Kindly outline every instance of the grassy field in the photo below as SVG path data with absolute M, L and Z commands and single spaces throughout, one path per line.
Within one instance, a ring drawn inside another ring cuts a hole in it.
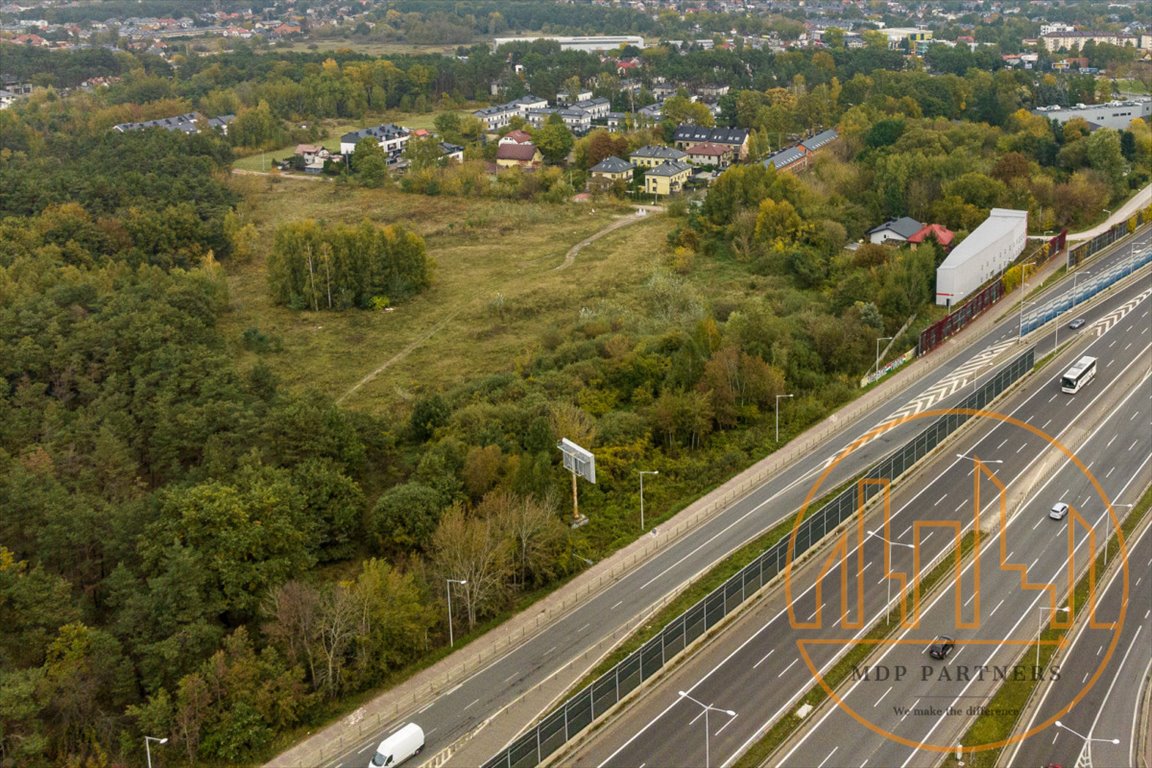
M 411 129 L 423 128 L 432 130 L 435 117 L 440 112 L 414 113 L 389 112 L 382 115 L 375 115 L 356 122 L 324 121 L 325 135 L 317 143 L 327 146 L 332 151 L 339 152 L 339 139 L 343 134 L 366 127 L 386 123 L 395 123 Z M 234 162 L 234 167 L 244 170 L 255 171 L 269 171 L 273 166 L 273 161 L 290 158 L 294 153 L 296 145 L 293 143 L 280 148 L 239 158 Z
M 334 222 L 355 222 L 365 218 L 381 224 L 400 223 L 423 234 L 434 266 L 432 290 L 390 311 L 299 312 L 273 306 L 267 295 L 263 255 L 228 265 L 231 311 L 223 320 L 225 333 L 236 342 L 241 365 L 255 364 L 258 355 L 241 349 L 240 335 L 250 327 L 279 340 L 283 351 L 259 356 L 292 388 L 315 390 L 339 399 L 366 376 L 380 372 L 345 400 L 349 407 L 385 414 L 409 400 L 415 392 L 446 387 L 486 373 L 512 370 L 532 354 L 546 328 L 564 325 L 607 304 L 639 310 L 644 283 L 668 258 L 662 243 L 671 224 L 665 216 L 653 215 L 614 232 L 582 249 L 571 268 L 556 271 L 569 248 L 622 216 L 634 216 L 634 209 L 571 204 L 558 206 L 523 202 L 410 195 L 394 190 L 368 190 L 312 181 L 236 176 L 235 183 L 247 197 L 243 215 L 257 227 L 267 244 L 277 223 L 307 217 Z M 702 282 L 718 275 L 700 275 Z

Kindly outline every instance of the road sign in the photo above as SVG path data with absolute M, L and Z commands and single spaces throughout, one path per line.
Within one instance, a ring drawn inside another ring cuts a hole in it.
M 564 467 L 574 474 L 596 484 L 595 471 L 595 460 L 593 454 L 566 438 L 562 438 L 557 447 L 562 451 Z

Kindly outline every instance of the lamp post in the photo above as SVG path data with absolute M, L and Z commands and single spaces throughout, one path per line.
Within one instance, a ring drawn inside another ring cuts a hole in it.
M 1084 766 L 1087 768 L 1092 768 L 1091 743 L 1094 742 L 1109 743 L 1115 745 L 1120 745 L 1120 739 L 1116 738 L 1110 739 L 1101 739 L 1083 735 L 1065 725 L 1060 721 L 1056 721 L 1055 725 L 1059 728 L 1066 730 L 1083 740 L 1084 744 L 1081 754 L 1076 763 L 1077 766 Z
M 1105 532 L 1104 541 L 1104 566 L 1106 567 L 1108 563 L 1108 553 L 1110 536 L 1109 535 L 1109 523 L 1110 517 L 1106 509 L 1104 517 L 1104 528 Z M 1133 504 L 1113 504 L 1112 507 L 1126 507 L 1130 508 L 1134 506 Z
M 168 743 L 168 738 L 166 737 L 161 738 L 148 736 L 144 736 L 146 750 L 147 764 L 148 768 L 151 768 L 150 746 L 150 742 L 154 741 L 162 745 Z
M 651 471 L 644 471 L 642 470 L 638 472 L 640 479 L 640 523 L 642 533 L 645 529 L 644 506 L 644 475 L 658 475 L 659 471 L 655 470 Z
M 448 616 L 448 624 L 450 640 L 450 647 L 454 647 L 454 636 L 452 616 L 451 593 L 451 584 L 467 585 L 467 580 L 450 579 L 445 579 L 446 583 L 447 604 Z
M 1035 301 L 1030 301 L 1022 298 L 1021 302 L 1019 324 L 1019 338 L 1023 341 L 1023 317 L 1024 311 L 1027 305 L 1033 305 L 1039 302 Z M 1022 285 L 1027 289 L 1027 282 Z
M 705 704 L 691 696 L 684 691 L 679 691 L 679 696 L 693 702 L 703 709 L 705 721 L 705 768 L 710 768 L 710 732 L 708 722 L 708 711 L 714 711 L 724 713 L 731 717 L 735 717 L 737 713 L 733 711 L 719 708 Z
M 891 546 L 899 546 L 911 549 L 915 549 L 913 545 L 899 542 L 892 541 L 881 535 L 876 531 L 868 531 L 866 535 L 878 538 L 886 544 L 888 548 L 886 561 L 891 565 Z M 891 604 L 891 580 L 886 573 L 885 578 L 887 585 L 886 620 L 886 624 L 890 624 L 890 610 L 887 610 L 887 606 Z
M 1056 612 L 1069 613 L 1068 606 L 1057 608 L 1041 605 L 1038 615 L 1038 627 L 1036 653 L 1036 661 L 1035 666 L 1039 669 L 1040 661 L 1040 639 L 1042 632 L 1043 615 L 1045 610 Z
M 895 337 L 881 337 L 876 339 L 876 358 L 875 363 L 874 370 L 878 375 L 878 370 L 880 347 L 880 341 L 891 340 Z
M 782 398 L 792 398 L 794 394 L 787 394 L 779 395 L 775 395 L 775 442 L 779 444 L 779 403 Z
M 1091 272 L 1082 270 L 1083 271 L 1077 271 L 1074 276 L 1074 285 L 1072 295 L 1072 307 L 1074 308 L 1078 302 L 1077 300 L 1078 296 L 1077 291 L 1078 279 L 1081 274 L 1088 276 L 1091 276 Z

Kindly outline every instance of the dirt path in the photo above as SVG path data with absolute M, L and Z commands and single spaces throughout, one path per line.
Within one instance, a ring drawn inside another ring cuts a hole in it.
M 616 220 L 597 232 L 573 246 L 566 254 L 562 263 L 556 267 L 554 271 L 566 269 L 573 264 L 577 255 L 584 247 L 614 231 L 626 226 L 645 220 L 650 213 L 662 212 L 662 208 L 654 206 L 640 206 L 635 214 Z
M 470 302 L 463 304 L 443 318 L 430 329 L 387 360 L 360 380 L 336 399 L 336 404 L 341 404 L 363 387 L 372 381 L 394 364 L 400 361 L 422 345 L 454 319 L 468 306 Z M 553 270 L 562 270 L 574 263 L 576 256 L 582 248 L 608 234 L 623 227 L 646 219 L 650 214 L 660 213 L 664 210 L 657 206 L 640 206 L 635 214 L 615 220 L 602 229 L 570 248 L 561 264 Z
M 300 174 L 276 174 L 266 171 L 259 171 L 236 168 L 234 167 L 231 172 L 236 175 L 263 176 L 284 179 L 293 179 L 323 182 L 332 182 L 331 178 L 319 175 L 311 174 L 304 175 Z

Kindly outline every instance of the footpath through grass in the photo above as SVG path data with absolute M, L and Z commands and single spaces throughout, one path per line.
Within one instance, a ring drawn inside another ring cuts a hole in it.
M 997 692 L 986 704 L 986 713 L 976 719 L 959 742 L 963 744 L 982 745 L 992 744 L 1007 739 L 1015 732 L 1017 724 L 1038 686 L 1038 681 L 1026 680 L 1005 680 Z M 1063 644 L 1066 636 L 1075 629 L 1054 629 L 1049 625 L 1041 635 L 1040 668 L 1046 668 L 1051 657 Z M 1152 486 L 1145 491 L 1137 505 L 1120 526 L 1126 542 L 1152 506 Z M 995 768 L 1000 758 L 1003 746 L 965 754 L 963 758 L 965 768 Z M 1075 587 L 1073 606 L 1088 608 L 1089 572 L 1085 572 Z M 1107 542 L 1109 562 L 1114 562 L 1120 550 L 1119 539 L 1114 534 Z M 1103 551 L 1096 557 L 1095 573 L 1105 574 Z M 960 764 L 953 753 L 943 764 L 944 768 L 959 768 Z M 1102 577 L 1099 582 L 1102 589 L 1104 581 Z

